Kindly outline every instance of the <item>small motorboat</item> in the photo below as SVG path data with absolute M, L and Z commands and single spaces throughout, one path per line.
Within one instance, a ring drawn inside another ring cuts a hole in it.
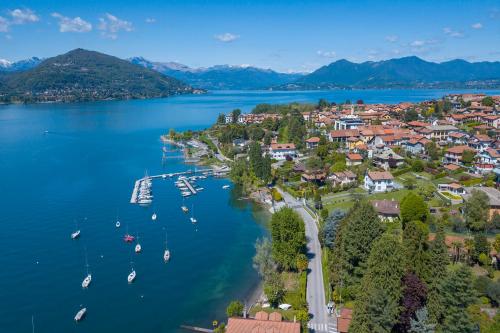
M 197 221 L 194 217 L 193 217 L 191 217 L 190 220 L 193 224 L 198 222 Z
M 185 213 L 186 213 L 190 210 L 185 206 L 181 206 L 182 211 Z
M 166 176 L 165 174 L 161 176 L 163 178 L 161 179 L 166 179 L 167 178 L 167 174 Z
M 122 225 L 121 224 L 120 221 L 117 221 L 115 225 L 117 229 L 118 228 Z
M 202 187 L 200 187 L 195 189 L 199 192 L 204 190 L 204 188 Z
M 130 243 L 134 241 L 135 239 L 135 237 L 129 234 L 126 234 L 124 237 L 124 241 L 128 243 Z
M 154 222 L 157 218 L 157 214 L 155 213 L 153 213 L 151 218 Z
M 78 322 L 80 321 L 85 317 L 87 310 L 86 308 L 81 308 L 83 309 L 80 309 L 77 313 L 74 318 L 75 321 Z
M 88 274 L 84 279 L 82 283 L 82 288 L 88 288 L 91 282 L 92 278 L 91 274 Z
M 130 274 L 129 274 L 127 278 L 128 282 L 128 283 L 132 283 L 135 279 L 136 278 L 136 274 L 135 270 L 132 270 Z
M 135 252 L 138 253 L 140 253 L 142 250 L 142 248 L 140 244 L 136 244 L 135 248 Z
M 170 260 L 170 251 L 167 249 L 165 249 L 163 259 L 164 257 L 164 261 L 167 262 Z
M 224 189 L 229 189 L 230 187 L 230 185 L 225 185 L 221 187 Z
M 79 238 L 80 234 L 80 230 L 78 230 L 74 232 L 71 234 L 71 239 L 75 239 Z

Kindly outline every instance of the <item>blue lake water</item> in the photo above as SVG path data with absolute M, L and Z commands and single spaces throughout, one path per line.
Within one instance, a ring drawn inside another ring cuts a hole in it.
M 203 128 L 210 126 L 221 112 L 226 113 L 237 107 L 247 112 L 258 103 L 315 102 L 320 98 L 338 102 L 362 98 L 366 103 L 416 101 L 440 97 L 447 92 L 436 90 L 368 90 L 363 91 L 304 92 L 219 92 L 201 95 L 152 100 L 118 101 L 77 104 L 0 106 L 0 243 L 4 249 L 0 259 L 0 332 L 30 332 L 33 315 L 37 332 L 175 332 L 182 323 L 209 327 L 213 319 L 223 319 L 225 306 L 231 299 L 244 299 L 259 280 L 251 264 L 256 239 L 266 234 L 264 212 L 259 207 L 240 199 L 237 190 L 226 191 L 221 188 L 229 180 L 209 179 L 198 182 L 206 190 L 185 202 L 189 208 L 193 204 L 198 225 L 194 226 L 180 209 L 182 200 L 172 180 L 154 180 L 154 203 L 149 209 L 129 204 L 134 180 L 144 175 L 187 170 L 181 159 L 170 159 L 162 165 L 159 136 L 171 129 Z M 121 240 L 127 229 L 131 234 L 138 235 L 144 252 L 136 255 L 132 247 Z M 81 282 L 85 275 L 85 248 L 93 278 L 90 288 L 82 291 Z M 166 265 L 162 262 L 166 229 L 173 260 Z M 82 304 L 88 308 L 87 318 L 79 324 L 74 324 L 73 317 Z M 137 272 L 137 281 L 129 286 L 125 281 L 132 265 Z M 78 227 L 82 232 L 80 240 L 70 240 L 70 234 Z M 114 226 L 117 215 L 122 223 L 120 230 Z M 150 215 L 155 211 L 159 219 L 153 223 Z

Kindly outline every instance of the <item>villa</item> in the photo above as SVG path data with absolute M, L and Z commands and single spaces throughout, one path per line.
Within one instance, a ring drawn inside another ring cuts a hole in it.
M 297 153 L 295 145 L 296 144 L 290 143 L 281 144 L 277 143 L 272 143 L 269 150 L 270 155 L 272 159 L 280 160 L 284 160 L 288 157 L 292 158 L 296 158 L 298 156 Z
M 385 192 L 394 189 L 394 178 L 390 172 L 385 171 L 379 172 L 381 171 L 368 171 L 365 176 L 364 183 L 364 188 L 371 192 Z

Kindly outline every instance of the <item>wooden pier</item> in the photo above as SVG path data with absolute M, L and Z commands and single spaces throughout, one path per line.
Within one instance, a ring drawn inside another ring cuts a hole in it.
M 197 193 L 197 192 L 191 184 L 187 179 L 184 178 L 182 179 L 181 180 L 191 192 L 193 195 Z

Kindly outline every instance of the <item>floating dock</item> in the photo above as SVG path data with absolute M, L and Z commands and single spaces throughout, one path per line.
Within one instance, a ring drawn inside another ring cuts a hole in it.
M 187 179 L 184 178 L 182 179 L 181 180 L 191 192 L 194 196 L 197 192 L 191 184 Z

